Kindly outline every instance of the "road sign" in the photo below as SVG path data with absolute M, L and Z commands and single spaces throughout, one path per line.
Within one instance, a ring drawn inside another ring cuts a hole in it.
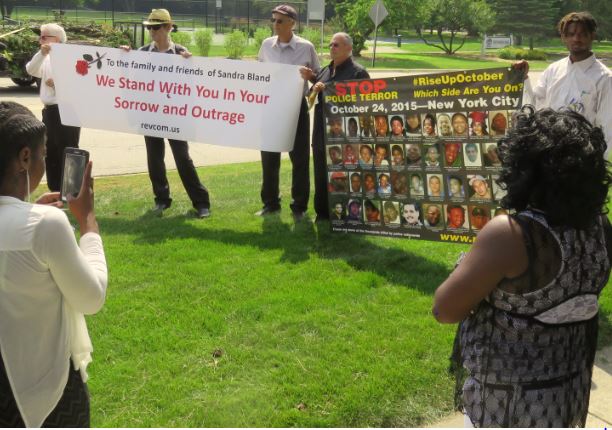
M 388 15 L 388 12 L 384 5 L 383 0 L 377 0 L 370 10 L 369 15 L 373 22 L 376 28 Z
M 323 21 L 325 13 L 325 0 L 308 0 L 308 16 L 309 20 L 316 20 Z

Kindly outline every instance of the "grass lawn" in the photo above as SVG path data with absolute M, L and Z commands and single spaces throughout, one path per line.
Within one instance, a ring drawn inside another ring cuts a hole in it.
M 386 53 L 381 55 L 377 54 L 376 59 L 376 65 L 375 69 L 379 68 L 392 69 L 454 69 L 463 70 L 487 68 L 497 68 L 512 64 L 512 61 L 503 60 L 495 58 L 485 59 L 480 58 L 474 55 L 469 56 L 460 54 L 456 54 L 451 56 L 441 53 L 419 54 L 396 54 Z M 549 63 L 541 61 L 530 61 L 530 70 L 544 70 Z M 369 54 L 357 58 L 357 61 L 364 66 L 371 69 L 372 60 L 372 56 Z
M 100 313 L 87 319 L 95 350 L 89 371 L 93 427 L 242 427 L 294 426 L 305 427 L 424 426 L 451 412 L 453 383 L 446 372 L 455 326 L 439 325 L 430 315 L 432 294 L 451 269 L 459 252 L 468 248 L 458 245 L 329 233 L 328 227 L 305 222 L 294 225 L 288 207 L 290 175 L 289 162 L 283 159 L 281 178 L 284 205 L 281 217 L 261 219 L 252 215 L 259 207 L 260 168 L 259 162 L 201 168 L 199 172 L 212 194 L 212 218 L 202 221 L 191 217 L 189 201 L 174 170 L 169 176 L 175 200 L 162 219 L 147 213 L 153 202 L 147 175 L 100 178 L 96 180 L 97 211 L 109 266 L 109 284 L 106 305 Z M 609 287 L 602 297 L 604 343 L 612 343 L 612 291 Z

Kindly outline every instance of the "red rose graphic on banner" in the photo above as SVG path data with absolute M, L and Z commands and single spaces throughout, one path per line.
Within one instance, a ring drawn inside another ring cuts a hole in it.
M 84 76 L 85 75 L 88 73 L 89 65 L 87 61 L 83 60 L 78 60 L 76 64 L 76 72 L 79 74 Z
M 96 58 L 89 54 L 83 54 L 83 60 L 77 60 L 75 67 L 77 73 L 83 76 L 87 75 L 91 64 L 96 63 L 97 68 L 100 69 L 102 68 L 102 59 L 106 54 L 101 55 L 96 51 Z

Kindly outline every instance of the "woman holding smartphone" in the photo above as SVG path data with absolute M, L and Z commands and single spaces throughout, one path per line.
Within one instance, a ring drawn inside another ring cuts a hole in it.
M 86 369 L 92 349 L 83 314 L 95 314 L 104 304 L 107 281 L 107 267 L 94 211 L 92 164 L 88 163 L 78 197 L 68 199 L 68 206 L 78 223 L 81 237 L 78 246 L 71 226 L 64 212 L 58 209 L 62 205 L 58 192 L 44 194 L 35 204 L 29 203 L 30 195 L 38 186 L 45 172 L 45 126 L 25 107 L 13 102 L 0 102 L 0 286 L 0 417 L 0 427 L 89 427 L 89 398 L 86 384 Z

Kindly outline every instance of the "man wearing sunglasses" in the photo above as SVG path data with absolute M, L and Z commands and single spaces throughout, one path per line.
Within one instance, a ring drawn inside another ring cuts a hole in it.
M 79 147 L 80 127 L 75 127 L 62 124 L 57 103 L 53 71 L 51 67 L 50 52 L 53 43 L 65 43 L 67 39 L 64 29 L 58 24 L 50 23 L 41 25 L 39 41 L 40 49 L 26 65 L 27 72 L 34 77 L 41 79 L 40 88 L 40 98 L 44 105 L 42 113 L 43 121 L 47 130 L 47 155 L 45 159 L 47 182 L 48 188 L 52 191 L 60 191 L 64 147 Z
M 308 41 L 293 34 L 293 29 L 298 18 L 296 10 L 288 5 L 279 5 L 272 10 L 272 25 L 276 36 L 264 39 L 258 55 L 258 61 L 297 65 L 303 66 L 315 71 L 319 71 L 320 67 L 314 46 Z M 302 98 L 293 150 L 289 152 L 290 159 L 292 163 L 292 201 L 290 205 L 295 221 L 302 220 L 307 209 L 310 190 L 309 170 L 310 152 L 308 144 L 310 131 L 308 110 L 306 99 Z M 279 187 L 280 153 L 276 152 L 261 151 L 263 181 L 261 191 L 261 197 L 264 207 L 255 215 L 263 216 L 279 212 L 281 208 L 280 202 Z M 308 90 L 308 84 L 304 82 L 304 96 Z
M 210 203 L 208 190 L 201 182 L 189 153 L 188 142 L 179 140 L 168 139 L 175 161 L 180 178 L 196 212 L 197 218 L 206 218 L 210 216 Z M 152 211 L 161 216 L 164 210 L 170 207 L 172 200 L 170 196 L 170 189 L 166 174 L 166 168 L 164 160 L 165 152 L 165 144 L 164 139 L 159 137 L 145 136 L 145 140 L 149 175 L 155 197 L 155 206 Z M 152 42 L 140 48 L 140 51 L 171 54 L 178 54 L 185 58 L 189 58 L 193 55 L 184 47 L 173 42 L 170 35 L 174 28 L 170 13 L 165 9 L 153 9 L 148 18 L 143 23 L 149 32 Z M 125 50 L 130 50 L 128 46 L 121 46 Z
M 325 123 L 323 115 L 323 105 L 322 92 L 327 84 L 333 81 L 339 81 L 355 79 L 368 79 L 370 74 L 361 66 L 352 60 L 352 38 L 346 33 L 341 32 L 334 34 L 329 45 L 331 62 L 318 73 L 305 67 L 300 70 L 303 78 L 311 82 L 315 83 L 311 89 L 314 93 L 318 94 L 318 102 L 315 108 L 314 126 L 312 142 L 315 185 L 315 193 L 314 202 L 316 214 L 316 221 L 329 220 L 328 200 L 326 183 L 327 179 L 326 174 L 325 143 L 324 139 L 325 131 Z

